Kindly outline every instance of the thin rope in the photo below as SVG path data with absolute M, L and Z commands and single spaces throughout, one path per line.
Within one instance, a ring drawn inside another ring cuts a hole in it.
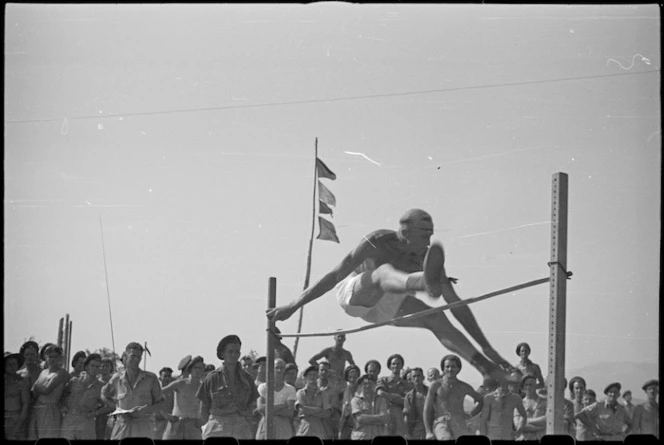
M 97 115 L 67 116 L 63 122 L 62 129 L 68 127 L 65 123 L 69 120 L 109 119 L 161 115 L 196 112 L 206 112 L 235 109 L 246 109 L 324 103 L 329 103 L 381 98 L 408 96 L 470 90 L 475 90 L 500 87 L 510 87 L 561 82 L 586 80 L 615 77 L 641 75 L 655 73 L 660 73 L 659 69 L 639 72 L 628 72 L 559 78 L 488 84 L 413 91 L 386 93 L 329 98 L 295 100 L 278 102 L 272 102 L 249 104 L 239 104 L 192 108 L 155 111 L 116 113 Z M 5 120 L 4 124 L 19 124 L 53 122 L 60 122 L 62 118 L 35 118 L 37 119 L 14 120 Z
M 357 328 L 339 331 L 315 333 L 301 334 L 278 334 L 282 337 L 312 337 L 333 336 L 343 334 L 348 334 L 355 333 L 387 325 L 394 325 L 401 321 L 411 320 L 419 318 L 446 310 L 453 309 L 464 306 L 496 296 L 516 291 L 522 289 L 550 282 L 550 277 L 547 277 L 506 288 L 476 297 L 451 303 L 412 314 L 407 315 L 390 320 L 376 323 Z M 567 277 L 571 276 L 571 272 L 569 272 Z

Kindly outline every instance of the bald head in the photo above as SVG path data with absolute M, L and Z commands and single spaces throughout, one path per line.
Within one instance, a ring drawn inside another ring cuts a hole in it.
M 429 229 L 433 230 L 433 223 L 430 214 L 423 210 L 419 209 L 410 209 L 403 214 L 400 219 L 399 223 L 402 228 L 416 228 Z

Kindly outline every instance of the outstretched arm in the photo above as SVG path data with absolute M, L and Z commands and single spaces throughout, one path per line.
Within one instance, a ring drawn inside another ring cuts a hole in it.
M 300 308 L 320 297 L 332 289 L 365 261 L 370 257 L 370 253 L 372 248 L 369 241 L 365 239 L 355 250 L 350 253 L 333 269 L 325 275 L 317 282 L 302 293 L 301 296 L 287 305 L 275 308 L 267 311 L 267 317 L 274 321 L 274 322 L 287 319 Z
M 427 439 L 432 439 L 435 437 L 433 433 L 433 423 L 435 408 L 438 387 L 440 386 L 440 382 L 436 381 L 432 383 L 432 384 L 427 393 L 425 400 L 423 411 L 423 417 L 425 430 Z
M 483 397 L 478 394 L 470 385 L 467 385 L 467 394 L 475 401 L 476 405 L 474 409 L 470 412 L 469 417 L 473 417 L 480 413 L 483 407 L 484 401 Z
M 318 360 L 319 360 L 327 356 L 328 348 L 325 348 L 325 349 L 311 357 L 309 360 L 309 364 L 313 366 L 317 366 L 318 364 Z

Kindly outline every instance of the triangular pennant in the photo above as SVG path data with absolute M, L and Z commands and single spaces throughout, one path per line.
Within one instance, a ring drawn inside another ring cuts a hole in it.
M 319 201 L 319 213 L 322 214 L 328 214 L 332 216 L 333 216 L 333 214 L 332 210 L 324 201 L 320 200 Z
M 327 189 L 319 179 L 318 181 L 318 185 L 319 199 L 329 206 L 336 206 L 336 199 L 334 195 Z
M 318 216 L 320 228 L 320 232 L 317 239 L 335 241 L 333 242 L 340 243 L 338 236 L 337 238 L 336 230 L 333 224 L 325 219 L 319 216 Z
M 316 160 L 317 174 L 319 178 L 327 178 L 333 180 L 337 179 L 336 178 L 336 174 L 330 170 L 320 158 L 316 158 Z

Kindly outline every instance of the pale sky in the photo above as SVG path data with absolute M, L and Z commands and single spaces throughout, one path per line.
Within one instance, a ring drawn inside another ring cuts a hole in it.
M 658 6 L 371 5 L 319 3 L 308 5 L 8 5 L 5 13 L 4 302 L 5 351 L 16 351 L 30 335 L 42 343 L 56 340 L 58 320 L 68 313 L 73 321 L 72 351 L 112 346 L 107 297 L 110 292 L 116 351 L 132 341 L 149 344 L 148 370 L 172 366 L 189 353 L 217 365 L 216 344 L 226 334 L 240 335 L 244 352 L 255 349 L 264 354 L 268 278 L 277 276 L 277 304 L 288 303 L 302 292 L 311 227 L 314 141 L 318 137 L 320 157 L 338 177 L 325 183 L 338 200 L 333 219 L 341 243 L 314 241 L 312 283 L 321 278 L 372 229 L 395 229 L 403 211 L 418 206 L 433 214 L 436 239 L 445 244 L 448 274 L 459 278 L 457 293 L 468 298 L 549 275 L 552 174 L 563 171 L 569 175 L 568 269 L 575 274 L 567 284 L 567 369 L 614 361 L 651 362 L 658 359 L 661 183 L 660 19 Z M 533 349 L 532 358 L 547 373 L 549 287 L 545 285 L 476 303 L 470 307 L 496 349 L 515 364 L 515 344 L 526 340 Z M 408 366 L 435 367 L 447 351 L 425 330 L 384 327 L 349 336 L 346 345 L 360 364 L 401 352 Z M 364 321 L 346 316 L 331 293 L 305 307 L 303 333 L 364 326 Z M 333 342 L 331 338 L 301 339 L 297 355 L 298 365 Z M 109 285 L 107 290 L 99 218 L 103 219 Z M 278 325 L 284 334 L 297 331 L 297 315 Z M 467 364 L 461 376 L 477 385 L 481 376 Z

